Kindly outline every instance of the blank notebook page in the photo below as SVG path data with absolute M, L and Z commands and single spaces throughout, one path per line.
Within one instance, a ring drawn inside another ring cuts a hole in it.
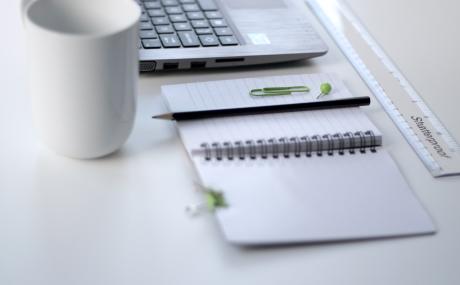
M 294 157 L 273 159 L 208 161 L 195 157 L 194 161 L 203 184 L 224 193 L 228 207 L 215 212 L 224 235 L 228 241 L 237 244 L 262 244 L 312 242 L 371 238 L 433 233 L 435 229 L 430 218 L 402 176 L 394 162 L 386 151 L 379 149 L 375 154 L 371 152 L 328 156 Z

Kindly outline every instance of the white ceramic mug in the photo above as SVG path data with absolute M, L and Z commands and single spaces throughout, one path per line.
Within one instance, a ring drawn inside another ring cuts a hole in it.
M 131 133 L 135 117 L 138 76 L 138 23 L 141 11 L 138 5 L 133 0 L 22 0 L 23 19 L 27 37 L 29 80 L 29 90 L 32 100 L 35 126 L 42 141 L 58 153 L 70 157 L 83 159 L 100 157 L 113 152 L 121 147 Z

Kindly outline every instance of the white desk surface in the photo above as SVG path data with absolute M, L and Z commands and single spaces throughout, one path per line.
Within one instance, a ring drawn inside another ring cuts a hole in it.
M 331 49 L 329 55 L 307 62 L 271 66 L 192 72 L 141 75 L 138 115 L 134 132 L 123 149 L 110 157 L 93 161 L 78 161 L 56 156 L 36 141 L 31 123 L 29 100 L 24 87 L 25 60 L 23 54 L 24 40 L 16 1 L 0 1 L 0 33 L 1 37 L 0 70 L 1 103 L 0 110 L 0 285 L 32 284 L 55 285 L 86 284 L 401 284 L 460 284 L 460 176 L 435 179 L 431 176 L 381 108 L 375 103 L 366 110 L 384 134 L 386 147 L 392 154 L 405 177 L 435 220 L 440 232 L 432 236 L 358 242 L 250 249 L 234 247 L 224 241 L 211 214 L 192 219 L 184 213 L 185 205 L 199 201 L 201 197 L 193 189 L 194 172 L 172 123 L 151 120 L 150 115 L 155 109 L 154 103 L 162 84 L 295 73 L 332 72 L 339 74 L 354 93 L 365 95 L 371 94 L 312 15 L 306 9 L 306 13 L 326 40 Z M 459 97 L 460 36 L 458 32 L 460 3 L 451 0 L 433 1 L 377 1 L 351 0 L 351 5 L 456 138 L 460 140 Z

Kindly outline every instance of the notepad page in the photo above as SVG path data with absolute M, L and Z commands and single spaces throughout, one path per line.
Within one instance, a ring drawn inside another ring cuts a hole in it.
M 202 184 L 224 193 L 228 207 L 216 210 L 216 215 L 224 235 L 232 243 L 248 245 L 328 241 L 372 238 L 434 233 L 435 229 L 431 219 L 405 181 L 394 162 L 386 151 L 380 149 L 375 153 L 360 153 L 328 156 L 296 157 L 285 159 L 207 161 L 194 159 Z
M 285 104 L 303 103 L 308 102 L 317 101 L 316 97 L 321 93 L 320 89 L 320 85 L 325 82 L 329 82 L 333 87 L 332 91 L 328 96 L 324 96 L 319 100 L 333 100 L 353 97 L 341 80 L 334 75 L 330 74 L 301 74 L 297 75 L 292 75 L 251 78 L 192 83 L 162 86 L 162 93 L 171 112 L 178 112 L 215 109 L 235 108 Z M 298 86 L 305 85 L 312 89 L 307 93 L 294 93 L 293 95 L 273 96 L 250 96 L 249 91 L 253 89 L 278 86 Z
M 244 141 L 288 137 L 297 137 L 352 132 L 365 131 L 369 130 L 373 131 L 377 138 L 381 140 L 381 133 L 359 107 L 348 108 L 295 112 L 287 113 L 264 114 L 245 116 L 218 118 L 199 120 L 184 121 L 178 122 L 179 131 L 184 144 L 189 152 L 191 152 L 203 143 Z
M 431 233 L 435 231 L 432 221 L 411 190 L 388 153 L 380 147 L 376 153 L 369 151 L 343 154 L 279 157 L 209 160 L 202 156 L 191 154 L 203 143 L 244 141 L 275 138 L 308 136 L 372 130 L 380 140 L 382 135 L 359 107 L 217 118 L 177 122 L 180 135 L 195 165 L 202 185 L 223 192 L 228 208 L 216 210 L 216 216 L 227 240 L 234 243 L 247 245 L 328 241 Z M 342 82 L 331 74 L 280 76 L 165 86 L 162 91 L 169 109 L 173 112 L 306 102 L 316 100 L 320 83 L 327 81 L 334 85 L 334 92 L 321 100 L 353 97 Z M 274 86 L 286 86 L 307 85 L 313 90 L 308 94 L 255 98 L 248 95 L 250 89 Z

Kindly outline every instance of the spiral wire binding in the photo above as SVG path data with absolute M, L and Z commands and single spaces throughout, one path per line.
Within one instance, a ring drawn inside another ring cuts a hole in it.
M 301 155 L 301 143 L 299 138 L 298 137 L 294 137 L 290 139 L 291 143 L 292 141 L 294 145 L 294 154 L 296 157 L 300 157 Z
M 290 150 L 289 139 L 285 137 L 280 139 L 279 140 L 280 144 L 282 145 L 283 155 L 285 158 L 289 158 L 290 154 Z
M 276 138 L 269 139 L 269 145 L 271 145 L 272 150 L 272 154 L 273 158 L 278 158 L 279 154 L 279 146 L 277 142 Z
M 249 140 L 247 141 L 246 142 L 246 143 L 249 147 L 249 155 L 251 159 L 255 159 L 256 157 L 256 149 L 255 142 L 253 140 Z
M 360 153 L 365 153 L 367 146 L 371 152 L 376 152 L 376 137 L 373 131 L 369 130 L 365 132 L 359 131 L 354 133 L 350 132 L 320 135 L 296 137 L 288 137 L 253 140 L 231 142 L 227 141 L 222 143 L 216 142 L 210 143 L 202 143 L 200 146 L 204 153 L 205 160 L 211 160 L 213 157 L 218 160 L 225 159 L 232 160 L 236 157 L 243 161 L 245 158 L 256 159 L 258 155 L 264 160 L 271 156 L 276 159 L 281 155 L 285 158 L 289 158 L 291 154 L 297 157 L 301 157 L 303 152 L 308 157 L 312 156 L 314 150 L 317 156 L 322 156 L 324 151 L 330 156 L 334 155 L 335 149 L 339 155 L 344 155 L 347 148 L 350 154 L 355 154 L 355 150 L 358 149 Z
M 344 155 L 345 146 L 345 142 L 344 135 L 340 133 L 337 133 L 333 135 L 333 138 L 337 138 L 338 142 L 338 147 L 337 152 L 338 150 L 339 155 Z
M 370 148 L 371 152 L 376 152 L 376 138 L 374 133 L 372 132 L 374 131 L 369 130 L 365 132 L 365 136 L 366 135 L 370 137 Z
M 213 148 L 215 149 L 216 157 L 217 160 L 222 160 L 223 156 L 223 150 L 220 143 L 216 142 L 215 141 L 212 145 Z
M 268 146 L 266 140 L 262 139 L 257 141 L 258 145 L 260 145 L 261 155 L 262 158 L 265 159 L 268 157 Z
M 359 137 L 360 144 L 359 142 L 359 149 L 361 153 L 365 153 L 365 134 L 361 131 L 354 133 L 356 134 L 354 135 Z
M 233 160 L 234 156 L 234 148 L 232 142 L 225 142 L 223 145 L 227 152 L 227 157 L 229 160 Z
M 303 136 L 305 137 L 301 137 L 301 141 L 304 141 L 305 143 L 305 152 L 307 157 L 311 157 L 312 151 L 312 146 L 311 139 L 307 136 Z
M 242 142 L 241 141 L 237 141 L 235 144 L 237 149 L 237 153 L 240 160 L 244 159 L 246 155 L 245 154 L 245 148 Z
M 344 135 L 344 137 L 347 137 L 349 142 L 350 142 L 349 151 L 350 154 L 354 154 L 355 152 L 355 148 L 356 148 L 354 139 L 352 138 L 354 138 L 354 134 L 350 132 L 346 132 Z
M 334 146 L 334 142 L 331 135 L 329 134 L 325 134 L 327 135 L 323 135 L 323 139 L 325 139 L 327 143 L 327 154 L 331 156 L 332 154 L 333 156 Z

